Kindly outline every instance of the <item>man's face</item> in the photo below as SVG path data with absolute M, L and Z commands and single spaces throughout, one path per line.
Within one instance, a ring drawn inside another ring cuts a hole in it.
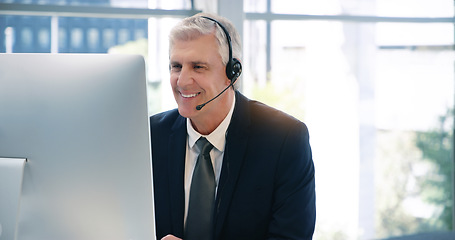
M 218 94 L 231 83 L 225 73 L 225 69 L 218 51 L 218 46 L 215 36 L 212 34 L 202 36 L 196 39 L 188 41 L 175 41 L 173 47 L 170 52 L 170 80 L 174 96 L 178 106 L 179 113 L 183 116 L 192 119 L 207 117 L 213 117 L 217 114 L 224 114 L 226 104 L 222 104 L 226 99 L 225 93 L 212 102 L 208 104 L 200 111 L 196 110 L 197 105 L 205 103 Z

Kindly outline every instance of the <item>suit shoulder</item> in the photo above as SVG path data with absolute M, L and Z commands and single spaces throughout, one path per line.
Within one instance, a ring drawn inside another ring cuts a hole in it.
M 282 111 L 267 105 L 261 102 L 253 100 L 249 100 L 249 107 L 251 115 L 251 120 L 254 125 L 261 125 L 266 127 L 283 129 L 290 128 L 296 128 L 294 127 L 302 128 L 307 132 L 307 127 L 303 122 L 292 116 Z
M 185 118 L 183 117 L 179 114 L 177 109 L 173 109 L 168 111 L 156 114 L 150 117 L 150 126 L 152 138 L 152 141 L 156 140 L 154 138 L 158 136 L 158 137 L 167 136 L 172 133 L 173 129 L 176 127 L 185 126 Z
M 174 110 L 171 110 L 159 113 L 151 116 L 150 119 L 150 123 L 152 128 L 155 127 L 160 126 L 158 127 L 163 127 L 167 125 L 172 125 L 180 115 L 179 114 L 177 109 L 172 109 Z

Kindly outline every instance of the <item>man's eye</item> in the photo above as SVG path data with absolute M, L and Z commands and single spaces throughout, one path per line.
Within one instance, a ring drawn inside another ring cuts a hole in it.
M 176 71 L 180 70 L 182 66 L 179 64 L 171 64 L 170 66 L 170 70 Z
M 196 65 L 195 64 L 194 69 L 198 70 L 206 68 L 205 67 L 201 65 Z

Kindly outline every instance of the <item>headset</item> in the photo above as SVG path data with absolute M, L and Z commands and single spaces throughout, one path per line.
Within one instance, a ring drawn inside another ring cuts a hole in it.
M 231 38 L 226 28 L 218 21 L 212 18 L 205 16 L 201 17 L 212 21 L 218 25 L 223 31 L 225 34 L 227 41 L 229 49 L 229 57 L 228 61 L 226 65 L 226 73 L 227 77 L 232 81 L 230 82 L 235 82 L 240 75 L 242 71 L 242 66 L 239 60 L 235 58 L 233 58 L 232 53 L 232 49 Z
M 226 75 L 231 82 L 225 89 L 216 96 L 208 101 L 202 104 L 196 106 L 196 110 L 201 110 L 205 105 L 219 97 L 220 95 L 226 91 L 229 87 L 233 86 L 233 85 L 240 75 L 242 71 L 242 66 L 239 60 L 235 58 L 233 58 L 232 53 L 232 47 L 231 38 L 226 28 L 218 21 L 212 18 L 205 16 L 201 16 L 201 17 L 212 21 L 218 25 L 223 31 L 225 34 L 227 41 L 229 49 L 229 57 L 228 61 L 226 65 Z

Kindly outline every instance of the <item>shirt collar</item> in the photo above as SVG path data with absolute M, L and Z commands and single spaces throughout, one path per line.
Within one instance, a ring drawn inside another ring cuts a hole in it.
M 190 149 L 194 146 L 196 142 L 201 136 L 207 138 L 208 141 L 217 149 L 222 152 L 224 151 L 226 139 L 226 135 L 227 129 L 230 123 L 233 112 L 235 105 L 235 100 L 236 102 L 235 95 L 234 96 L 234 100 L 233 100 L 231 108 L 228 114 L 218 127 L 211 133 L 208 135 L 202 135 L 196 131 L 193 127 L 189 118 L 187 118 L 187 124 L 188 142 Z

